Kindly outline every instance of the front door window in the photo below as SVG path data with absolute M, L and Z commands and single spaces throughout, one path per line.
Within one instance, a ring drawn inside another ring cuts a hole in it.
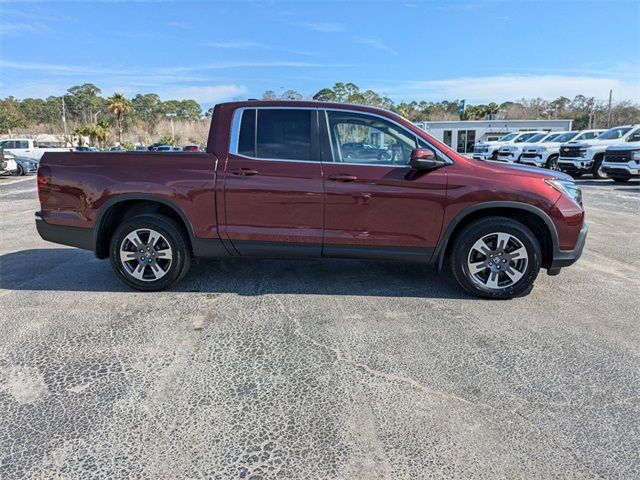
M 415 135 L 390 122 L 378 117 L 349 112 L 328 111 L 327 114 L 334 161 L 344 163 L 378 165 L 408 165 L 411 155 L 411 151 L 417 146 Z

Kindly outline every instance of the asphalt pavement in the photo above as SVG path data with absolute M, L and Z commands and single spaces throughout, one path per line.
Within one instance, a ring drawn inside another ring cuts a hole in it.
M 640 478 L 640 183 L 615 184 L 609 181 L 581 180 L 590 231 L 582 260 L 553 278 L 542 272 L 529 296 L 508 301 L 485 301 L 464 294 L 452 279 L 423 265 L 357 261 L 206 260 L 195 264 L 187 278 L 170 291 L 146 294 L 129 290 L 114 277 L 108 261 L 97 260 L 92 253 L 44 242 L 37 234 L 32 213 L 38 208 L 34 177 L 0 178 L 0 478 L 177 478 L 400 479 L 435 478 Z

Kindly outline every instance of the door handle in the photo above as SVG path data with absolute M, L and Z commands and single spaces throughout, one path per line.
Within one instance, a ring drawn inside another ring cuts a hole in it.
M 245 168 L 238 168 L 240 169 L 232 170 L 231 173 L 235 175 L 246 176 L 250 176 L 258 174 L 258 171 L 253 169 Z
M 329 179 L 335 181 L 350 182 L 354 181 L 358 179 L 358 177 L 356 176 L 345 174 L 337 174 L 333 175 L 329 175 Z

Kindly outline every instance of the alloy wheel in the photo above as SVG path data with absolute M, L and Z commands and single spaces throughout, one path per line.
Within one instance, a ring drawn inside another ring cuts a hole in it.
M 513 286 L 524 276 L 528 265 L 528 253 L 523 243 L 514 235 L 503 232 L 495 232 L 483 236 L 474 243 L 469 252 L 467 260 L 467 266 L 471 279 L 482 287 L 495 290 Z
M 158 280 L 165 276 L 170 270 L 173 259 L 173 251 L 170 244 L 164 236 L 155 230 L 147 228 L 141 228 L 133 231 L 124 238 L 120 246 L 119 253 L 120 261 L 125 271 L 134 278 L 140 281 L 150 282 Z

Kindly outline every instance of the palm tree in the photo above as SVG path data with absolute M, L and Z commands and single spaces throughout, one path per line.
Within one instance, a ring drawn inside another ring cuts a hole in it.
M 111 97 L 107 98 L 106 103 L 108 109 L 115 117 L 117 126 L 119 143 L 122 144 L 123 124 L 124 115 L 130 112 L 133 106 L 131 102 L 121 93 L 115 93 Z

